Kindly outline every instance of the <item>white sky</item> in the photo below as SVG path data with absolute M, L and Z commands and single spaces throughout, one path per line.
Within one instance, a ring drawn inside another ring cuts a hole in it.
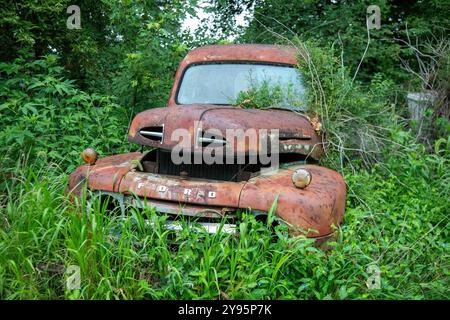
M 182 24 L 182 31 L 189 31 L 193 35 L 195 31 L 199 26 L 202 19 L 209 18 L 210 14 L 205 12 L 203 8 L 205 7 L 206 1 L 204 1 L 199 3 L 199 5 L 196 9 L 196 13 L 197 17 L 193 17 L 192 15 L 188 15 L 185 19 Z M 250 10 L 245 10 L 240 14 L 236 16 L 236 22 L 237 26 L 241 26 L 243 27 L 248 25 L 248 22 L 244 19 L 251 14 Z

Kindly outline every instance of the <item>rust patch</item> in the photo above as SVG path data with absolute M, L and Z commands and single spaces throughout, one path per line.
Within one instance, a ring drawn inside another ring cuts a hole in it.
M 258 210 L 268 210 L 271 206 L 278 193 L 279 195 L 276 212 L 276 214 L 295 228 L 300 228 L 304 230 L 313 229 L 318 231 L 318 233 L 311 232 L 308 236 L 322 236 L 333 232 L 332 225 L 338 225 L 342 222 L 345 206 L 346 185 L 341 175 L 333 170 L 319 166 L 309 165 L 302 165 L 280 170 L 275 174 L 269 177 L 261 176 L 251 179 L 245 186 L 242 192 L 239 206 L 243 208 L 250 208 Z M 294 170 L 300 167 L 305 168 L 311 173 L 312 177 L 310 185 L 303 189 L 298 189 L 294 187 L 291 181 L 291 176 Z

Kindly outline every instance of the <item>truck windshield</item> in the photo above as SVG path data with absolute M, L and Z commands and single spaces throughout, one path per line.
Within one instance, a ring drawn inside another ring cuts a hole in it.
M 302 105 L 305 101 L 305 90 L 299 73 L 296 68 L 289 66 L 254 64 L 230 63 L 221 63 L 219 64 L 207 64 L 193 65 L 186 70 L 183 77 L 178 91 L 177 100 L 178 104 L 208 104 L 231 105 L 235 104 L 241 98 L 259 91 L 266 97 L 267 107 L 274 107 L 303 109 Z

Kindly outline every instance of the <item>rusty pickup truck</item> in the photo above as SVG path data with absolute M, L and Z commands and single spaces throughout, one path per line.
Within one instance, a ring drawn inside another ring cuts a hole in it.
M 97 153 L 89 148 L 81 153 L 86 164 L 79 167 L 70 175 L 68 188 L 73 195 L 80 197 L 84 185 L 89 191 L 90 197 L 110 197 L 124 211 L 129 206 L 155 208 L 156 212 L 169 215 L 167 227 L 175 230 L 181 226 L 175 222 L 181 216 L 194 220 L 209 232 L 217 232 L 221 221 L 226 216 L 229 223 L 220 226 L 222 232 L 234 232 L 238 222 L 236 212 L 248 210 L 259 218 L 264 218 L 271 209 L 280 221 L 287 224 L 293 235 L 302 233 L 311 238 L 327 239 L 342 221 L 345 207 L 346 185 L 342 176 L 337 172 L 317 164 L 324 150 L 319 130 L 302 110 L 290 108 L 289 101 L 264 108 L 245 108 L 235 102 L 239 95 L 258 82 L 271 81 L 279 86 L 294 87 L 299 97 L 304 99 L 305 89 L 297 68 L 298 56 L 295 48 L 284 46 L 248 44 L 244 45 L 215 45 L 198 48 L 189 52 L 181 62 L 177 70 L 167 106 L 160 108 L 151 108 L 136 115 L 129 129 L 128 140 L 141 146 L 141 151 L 105 157 L 97 160 Z

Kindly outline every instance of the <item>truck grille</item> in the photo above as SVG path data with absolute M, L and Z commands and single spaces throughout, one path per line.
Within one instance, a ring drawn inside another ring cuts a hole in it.
M 158 173 L 167 175 L 182 176 L 196 178 L 231 181 L 239 181 L 241 177 L 239 174 L 243 165 L 237 164 L 213 164 L 209 165 L 205 164 L 174 164 L 171 160 L 171 155 L 170 151 L 158 150 Z

